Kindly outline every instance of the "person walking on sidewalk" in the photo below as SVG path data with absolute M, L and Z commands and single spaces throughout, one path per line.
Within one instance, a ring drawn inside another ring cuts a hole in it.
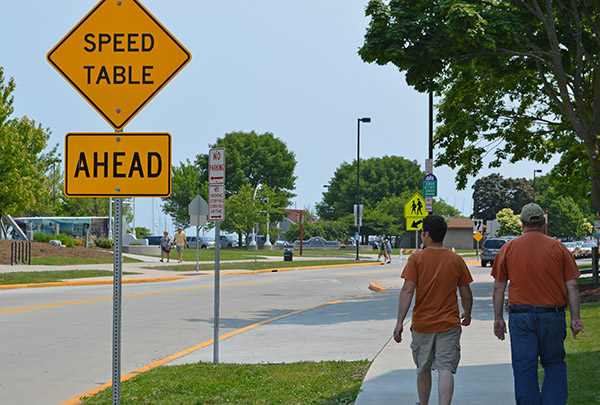
M 391 243 L 389 239 L 385 239 L 385 243 L 386 257 L 386 264 L 391 264 L 391 260 L 392 248 Z
M 179 226 L 174 238 L 174 243 L 176 247 L 178 255 L 179 258 L 178 263 L 182 263 L 182 255 L 184 247 L 187 245 L 187 239 L 185 234 L 183 231 L 181 226 Z
M 567 404 L 568 391 L 564 344 L 566 328 L 565 306 L 569 306 L 571 319 L 570 326 L 574 338 L 584 330 L 580 317 L 580 300 L 577 282 L 580 272 L 572 256 L 562 243 L 543 234 L 542 230 L 545 220 L 542 208 L 533 202 L 523 207 L 520 216 L 522 224 L 523 235 L 505 244 L 496 256 L 491 274 L 495 279 L 493 293 L 494 319 L 494 335 L 503 341 L 507 332 L 503 316 L 504 296 L 508 280 L 509 324 L 512 362 L 516 404 Z M 541 392 L 538 383 L 538 358 L 545 371 Z
M 461 325 L 466 326 L 470 325 L 473 299 L 469 285 L 473 280 L 463 259 L 451 250 L 443 248 L 443 240 L 447 230 L 447 225 L 443 217 L 436 215 L 429 215 L 424 218 L 421 232 L 423 243 L 427 249 L 415 253 L 410 256 L 402 274 L 404 281 L 399 300 L 398 318 L 393 334 L 394 340 L 398 343 L 402 342 L 403 324 L 416 291 L 415 305 L 412 314 L 412 340 L 411 347 L 417 370 L 417 387 L 420 405 L 428 405 L 432 382 L 431 369 L 438 370 L 438 388 L 439 404 L 451 404 L 454 388 L 454 376 L 460 360 L 460 338 L 462 331 Z M 460 317 L 456 291 L 458 287 L 464 312 Z
M 160 261 L 163 262 L 165 254 L 166 254 L 168 263 L 170 261 L 171 239 L 168 235 L 168 231 L 165 230 L 163 236 L 160 240 L 161 252 L 161 257 Z

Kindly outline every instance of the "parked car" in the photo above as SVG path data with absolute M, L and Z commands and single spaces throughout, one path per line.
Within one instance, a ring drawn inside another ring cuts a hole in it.
M 160 245 L 160 239 L 163 237 L 161 236 L 145 236 L 142 238 L 148 240 L 148 245 Z
M 592 248 L 597 246 L 596 242 L 588 241 L 590 242 L 584 242 L 581 247 L 581 250 L 585 251 L 578 257 L 590 258 L 591 256 L 591 252 Z
M 485 240 L 482 247 L 481 258 L 481 266 L 484 267 L 486 266 L 488 262 L 492 265 L 497 254 L 503 245 L 507 242 L 515 238 L 513 235 L 509 237 L 505 237 L 491 238 Z
M 196 248 L 198 247 L 202 249 L 214 249 L 215 247 L 215 243 L 214 238 L 205 236 L 199 237 L 198 242 L 196 240 L 196 236 L 186 236 L 188 248 Z
M 579 249 L 578 248 L 577 244 L 574 242 L 562 242 L 572 255 L 573 254 Z
M 220 235 L 221 247 L 222 248 L 228 247 L 229 248 L 238 246 L 237 238 L 233 235 Z
M 286 246 L 284 247 L 292 246 L 292 243 L 291 243 L 287 241 L 282 240 L 278 240 L 273 244 L 276 246 Z

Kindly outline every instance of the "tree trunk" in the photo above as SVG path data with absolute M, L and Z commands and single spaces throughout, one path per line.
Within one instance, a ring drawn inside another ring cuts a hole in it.
M 590 164 L 590 171 L 592 186 L 592 195 L 591 195 L 593 207 L 594 207 L 597 213 L 600 213 L 600 153 L 598 145 L 595 141 L 592 146 L 588 145 L 588 152 Z

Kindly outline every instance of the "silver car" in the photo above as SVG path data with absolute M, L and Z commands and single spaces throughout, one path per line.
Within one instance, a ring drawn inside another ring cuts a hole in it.
M 188 248 L 196 248 L 198 247 L 202 249 L 214 249 L 215 247 L 215 243 L 214 238 L 205 236 L 199 237 L 198 241 L 196 240 L 196 236 L 186 236 Z

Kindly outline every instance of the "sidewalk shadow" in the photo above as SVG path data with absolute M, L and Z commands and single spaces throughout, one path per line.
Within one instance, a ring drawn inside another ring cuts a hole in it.
M 357 322 L 394 320 L 397 316 L 398 300 L 397 292 L 389 290 L 383 292 L 333 304 L 319 307 L 277 320 L 278 324 L 313 326 L 319 325 L 324 326 Z M 301 311 L 306 308 L 286 309 L 273 308 L 257 311 L 248 311 L 248 318 L 234 318 L 220 317 L 220 324 L 222 328 L 231 328 L 235 329 L 242 328 L 248 325 L 260 322 L 297 311 Z M 191 322 L 201 322 L 213 325 L 213 317 L 204 319 L 192 318 L 185 320 Z

